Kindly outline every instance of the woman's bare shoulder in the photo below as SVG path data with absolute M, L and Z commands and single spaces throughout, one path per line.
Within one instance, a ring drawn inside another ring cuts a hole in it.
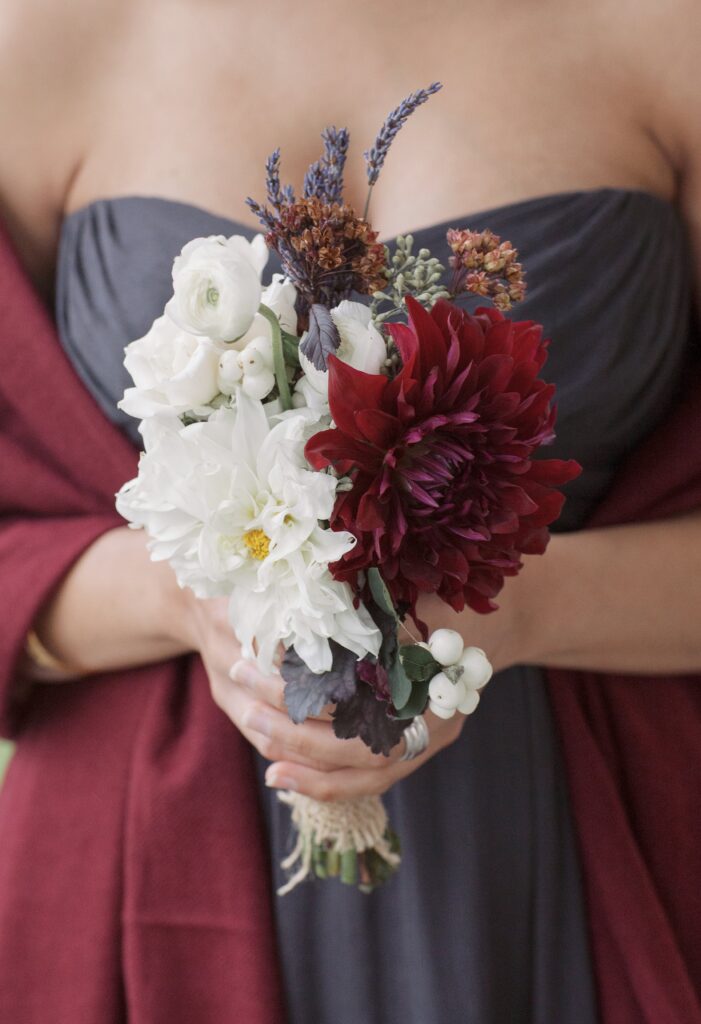
M 0 22 L 0 138 L 0 217 L 17 243 L 37 282 L 50 272 L 53 250 L 64 198 L 86 142 L 89 129 L 89 97 L 95 87 L 110 42 L 109 33 L 120 16 L 118 6 L 111 1 L 67 0 L 59 5 L 52 0 L 3 0 Z
M 701 157 L 701 135 L 699 128 L 701 113 L 701 34 L 698 30 L 699 8 L 698 0 L 666 0 L 662 5 L 656 0 L 627 0 L 611 4 L 612 17 L 620 34 L 619 47 L 631 77 L 636 82 L 641 120 L 667 155 L 681 181 L 696 150 Z

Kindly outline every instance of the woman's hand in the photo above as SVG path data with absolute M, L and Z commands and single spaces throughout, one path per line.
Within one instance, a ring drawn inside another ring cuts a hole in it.
M 228 619 L 226 599 L 198 600 L 193 598 L 191 605 L 191 645 L 200 653 L 207 671 L 214 701 L 262 756 L 273 762 L 266 774 L 266 782 L 272 787 L 295 790 L 321 800 L 341 800 L 363 795 L 384 793 L 395 782 L 412 772 L 441 749 L 454 741 L 461 731 L 464 719 L 459 713 L 449 720 L 441 720 L 429 712 L 425 715 L 431 736 L 428 750 L 414 761 L 400 762 L 405 743 L 401 740 L 388 757 L 373 754 L 360 739 L 342 740 L 334 735 L 329 710 L 298 725 L 290 720 L 284 701 L 284 682 L 279 674 L 265 675 L 251 662 L 244 660 Z
M 234 665 L 232 682 L 220 695 L 223 709 L 235 720 L 248 739 L 264 757 L 273 762 L 266 772 L 266 782 L 270 787 L 294 790 L 323 801 L 349 799 L 361 796 L 382 794 L 400 779 L 409 775 L 438 752 L 456 740 L 464 725 L 464 716 L 458 714 L 446 721 L 427 711 L 425 717 L 430 733 L 429 747 L 423 755 L 411 761 L 399 761 L 406 745 L 402 739 L 388 756 L 373 754 L 360 739 L 345 740 L 335 737 L 329 713 L 298 725 L 289 720 L 283 697 L 284 683 L 280 675 L 264 675 L 250 662 L 241 660 Z
M 465 717 L 458 712 L 448 720 L 439 718 L 428 711 L 424 715 L 430 734 L 429 746 L 423 754 L 410 761 L 400 761 L 406 745 L 402 739 L 388 756 L 373 754 L 360 739 L 344 740 L 335 737 L 331 722 L 330 707 L 320 716 L 298 725 L 290 721 L 284 701 L 284 683 L 279 674 L 265 675 L 251 662 L 242 659 L 226 616 L 226 601 L 198 602 L 202 616 L 200 649 L 210 677 L 214 699 L 263 757 L 272 762 L 266 773 L 266 783 L 272 787 L 297 791 L 320 800 L 341 800 L 384 793 L 396 782 L 414 772 L 441 750 L 456 741 L 464 727 Z M 498 612 L 485 616 L 470 612 L 457 615 L 436 599 L 425 599 L 418 611 L 435 628 L 442 624 L 461 630 L 467 644 L 484 647 L 496 670 L 506 667 L 516 650 L 516 602 L 505 602 Z

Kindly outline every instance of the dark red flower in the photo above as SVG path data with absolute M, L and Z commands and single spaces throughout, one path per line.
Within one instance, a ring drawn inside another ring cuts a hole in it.
M 518 573 L 522 554 L 543 553 L 549 539 L 548 525 L 558 517 L 565 497 L 555 488 L 578 475 L 582 468 L 574 461 L 532 458 L 540 446 L 552 441 L 556 409 L 551 402 L 555 387 L 538 378 L 548 350 L 541 326 L 531 321 L 513 322 L 493 308 L 481 308 L 473 315 L 445 300 L 437 301 L 430 313 L 410 297 L 406 300 L 410 323 L 387 325 L 402 358 L 402 368 L 394 379 L 355 370 L 334 356 L 329 359 L 329 400 L 335 427 L 315 435 L 307 444 L 306 455 L 317 470 L 330 465 L 351 478 L 353 488 L 339 495 L 330 526 L 352 532 L 359 543 L 331 568 L 335 577 L 357 586 L 359 572 L 378 565 L 396 603 L 413 612 L 420 592 L 435 592 L 458 611 L 467 604 L 480 613 L 496 609 L 493 599 L 508 576 Z

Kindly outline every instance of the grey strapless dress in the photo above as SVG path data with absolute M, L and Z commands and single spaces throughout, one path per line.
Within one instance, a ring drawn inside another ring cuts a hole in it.
M 390 816 L 404 843 L 402 868 L 387 886 L 367 897 L 336 882 L 306 884 L 275 902 L 276 925 L 291 1024 L 595 1024 L 597 1013 L 576 844 L 566 784 L 542 671 L 518 666 L 497 674 L 457 742 L 386 794 Z M 678 385 L 689 336 L 690 282 L 687 238 L 674 206 L 643 191 L 605 188 L 560 193 L 506 205 L 415 231 L 416 240 L 447 262 L 446 229 L 453 224 L 492 229 L 517 245 L 527 269 L 529 293 L 515 315 L 541 321 L 552 340 L 544 375 L 557 384 L 557 439 L 547 455 L 577 458 L 585 470 L 570 486 L 558 530 L 576 530 L 608 488 L 619 461 L 662 417 Z M 189 238 L 214 233 L 253 235 L 251 229 L 191 205 L 152 197 L 129 197 L 96 201 L 65 218 L 58 257 L 56 312 L 62 342 L 79 375 L 103 409 L 138 444 L 137 423 L 117 410 L 116 403 L 128 381 L 122 362 L 124 344 L 144 333 L 169 298 L 171 260 Z M 281 882 L 276 865 L 289 847 L 288 813 L 261 781 L 266 763 L 259 757 L 260 796 L 268 828 L 274 886 Z M 280 269 L 272 256 L 268 271 Z

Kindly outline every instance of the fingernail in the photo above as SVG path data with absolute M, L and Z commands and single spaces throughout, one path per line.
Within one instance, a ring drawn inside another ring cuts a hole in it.
M 288 776 L 278 775 L 274 769 L 270 768 L 265 773 L 265 785 L 272 788 L 278 788 L 296 791 L 298 787 L 296 780 Z
M 229 670 L 229 676 L 232 680 L 241 684 L 249 686 L 252 685 L 252 676 L 250 668 L 246 662 L 241 660 L 233 664 Z
M 269 715 L 256 711 L 247 713 L 243 721 L 244 726 L 262 734 L 268 737 L 272 735 L 272 723 Z

